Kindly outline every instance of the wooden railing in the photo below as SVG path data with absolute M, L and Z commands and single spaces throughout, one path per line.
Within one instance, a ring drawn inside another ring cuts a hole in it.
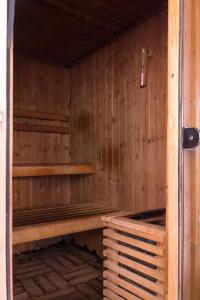
M 106 228 L 104 231 L 104 240 L 103 242 L 105 247 L 104 254 L 105 259 L 104 264 L 105 269 L 104 274 L 104 299 L 140 299 L 149 300 L 166 299 L 166 231 L 164 226 L 156 225 L 131 219 L 127 217 L 104 217 L 104 220 Z

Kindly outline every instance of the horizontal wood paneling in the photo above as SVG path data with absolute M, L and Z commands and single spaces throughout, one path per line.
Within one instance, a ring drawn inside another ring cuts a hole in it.
M 72 139 L 71 152 L 73 161 L 94 162 L 97 168 L 96 174 L 91 177 L 72 178 L 71 197 L 73 203 L 94 202 L 137 211 L 156 208 L 165 206 L 166 180 L 166 115 L 167 93 L 167 12 L 164 10 L 136 28 L 97 52 L 82 63 L 70 70 L 70 97 L 72 108 Z M 140 89 L 141 51 L 144 47 L 148 49 L 147 86 Z
M 34 112 L 42 112 L 59 115 L 70 115 L 69 102 L 69 85 L 68 70 L 43 64 L 19 56 L 15 56 L 14 67 L 14 109 L 19 111 Z M 70 135 L 66 135 L 54 133 L 26 132 L 14 131 L 14 163 L 22 164 L 69 163 L 71 158 L 70 155 Z M 47 178 L 43 177 L 41 178 L 18 178 L 14 179 L 13 193 L 14 209 L 45 207 L 70 204 L 70 179 L 66 177 L 58 177 Z M 41 120 L 35 119 L 20 118 L 20 122 L 33 125 L 58 126 L 70 126 L 69 122 L 65 125 L 62 120 L 49 120 L 41 115 Z

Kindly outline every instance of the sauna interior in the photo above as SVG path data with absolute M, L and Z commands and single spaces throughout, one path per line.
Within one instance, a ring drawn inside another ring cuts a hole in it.
M 14 300 L 45 299 L 149 299 L 165 299 L 145 296 L 134 298 L 113 290 L 103 295 L 102 281 L 103 231 L 107 218 L 112 215 L 119 216 L 126 212 L 134 214 L 157 210 L 163 213 L 166 205 L 166 127 L 167 103 L 167 1 L 161 0 L 106 1 L 102 0 L 77 1 L 67 0 L 15 0 L 14 41 L 13 154 L 13 251 L 14 257 L 13 270 Z

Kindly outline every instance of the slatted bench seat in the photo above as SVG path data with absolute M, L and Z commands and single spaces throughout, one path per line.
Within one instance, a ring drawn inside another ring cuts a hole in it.
M 103 216 L 115 213 L 120 216 L 126 214 L 123 212 L 117 211 L 111 208 L 107 208 L 103 206 L 89 203 L 81 204 L 60 207 L 39 209 L 29 210 L 17 210 L 13 212 L 13 223 L 14 227 L 13 236 L 13 245 L 44 239 L 70 234 L 91 230 L 104 227 L 103 222 L 101 219 Z

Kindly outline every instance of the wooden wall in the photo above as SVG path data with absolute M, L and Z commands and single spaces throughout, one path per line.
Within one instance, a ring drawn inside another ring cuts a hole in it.
M 23 110 L 54 113 L 70 114 L 69 107 L 69 73 L 66 69 L 44 64 L 19 56 L 15 56 L 14 63 L 14 109 Z M 14 134 L 14 163 L 57 163 L 70 162 L 70 135 L 66 135 L 50 133 L 40 133 L 22 132 L 16 131 Z M 19 208 L 28 208 L 45 207 L 70 203 L 70 179 L 67 177 L 39 177 L 35 178 L 18 178 L 14 179 L 13 194 L 13 205 L 14 209 Z M 38 121 L 24 120 L 26 122 L 37 124 L 59 125 L 59 121 Z
M 166 179 L 166 119 L 167 97 L 167 11 L 165 10 L 99 50 L 74 68 L 70 70 L 70 98 L 72 110 L 72 124 L 71 155 L 74 162 L 86 161 L 95 162 L 97 169 L 96 175 L 89 177 L 72 178 L 71 193 L 71 199 L 73 203 L 86 201 L 104 203 L 110 206 L 116 206 L 123 209 L 132 209 L 136 211 L 161 207 L 165 207 Z M 148 53 L 147 87 L 140 88 L 141 58 L 141 47 L 147 47 Z
M 26 208 L 45 207 L 72 203 L 93 202 L 114 206 L 123 209 L 130 209 L 137 211 L 165 206 L 166 182 L 166 119 L 167 97 L 167 11 L 161 12 L 97 51 L 74 68 L 68 70 L 33 61 L 19 56 L 15 56 L 14 77 L 14 109 L 21 109 L 70 114 L 71 126 L 71 135 L 14 132 L 14 162 L 20 163 L 93 162 L 97 168 L 96 174 L 91 176 L 85 176 L 38 178 L 14 179 L 13 196 L 14 208 Z M 90 248 L 94 248 L 101 254 L 101 233 L 89 233 L 76 235 L 75 240 L 82 244 L 86 243 Z M 147 87 L 140 88 L 141 58 L 141 47 L 147 47 L 148 54 Z

